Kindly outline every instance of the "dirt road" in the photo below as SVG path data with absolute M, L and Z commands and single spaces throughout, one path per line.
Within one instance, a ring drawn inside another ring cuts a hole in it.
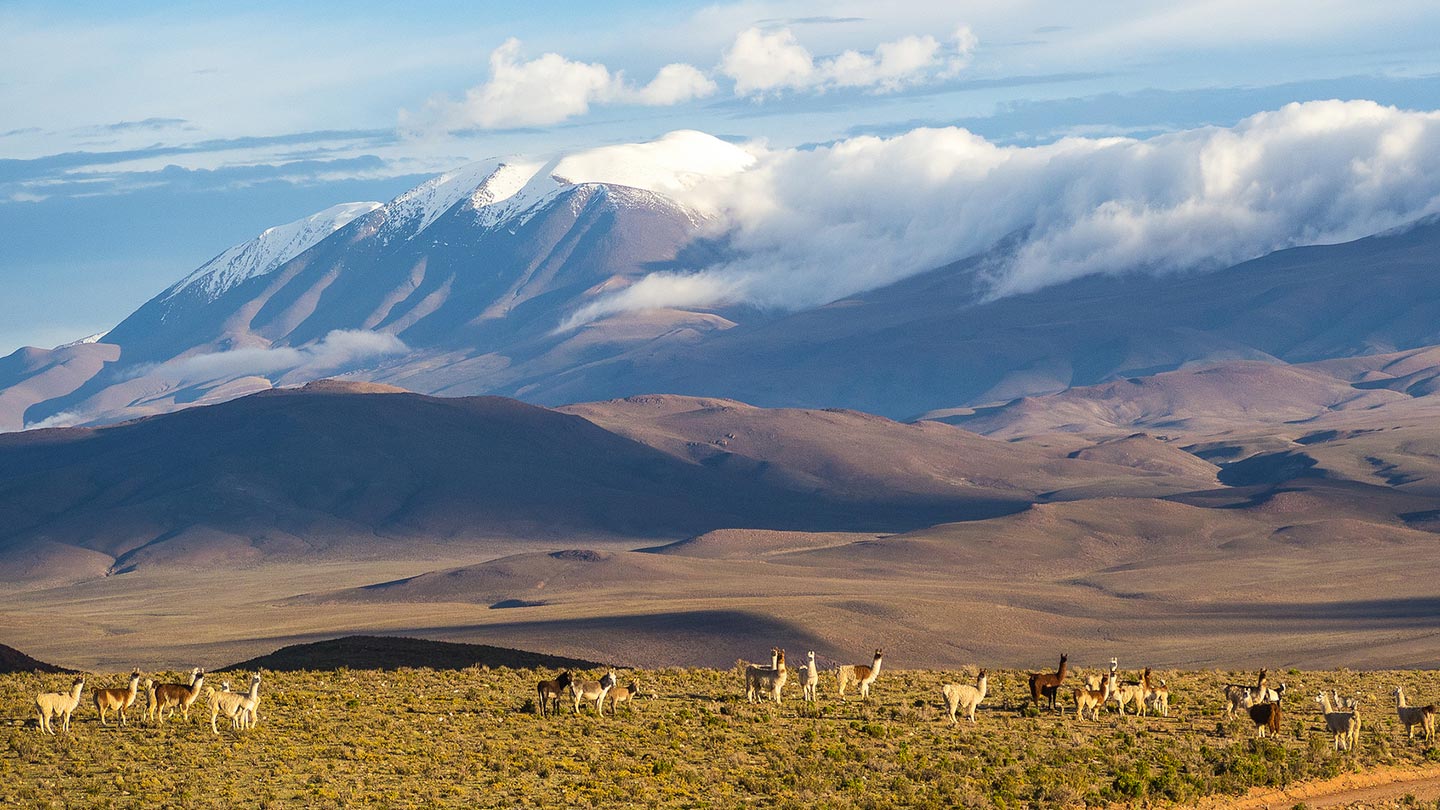
M 1440 800 L 1440 766 L 1423 769 L 1378 769 L 1357 774 L 1348 774 L 1322 781 L 1301 783 L 1282 789 L 1255 789 L 1243 796 L 1225 800 L 1212 799 L 1198 805 L 1206 810 L 1290 810 L 1301 803 L 1308 808 L 1381 808 L 1414 806 L 1403 803 L 1409 796 L 1425 803 Z

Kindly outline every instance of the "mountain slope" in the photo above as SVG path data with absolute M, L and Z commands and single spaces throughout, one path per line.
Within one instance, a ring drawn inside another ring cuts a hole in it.
M 604 399 L 636 391 L 662 391 L 699 396 L 727 396 L 764 406 L 843 406 L 894 417 L 906 417 L 943 407 L 994 402 L 1176 368 L 1190 362 L 1235 359 L 1298 362 L 1376 353 L 1440 344 L 1440 279 L 1433 271 L 1440 252 L 1440 222 L 1429 221 L 1404 232 L 1341 244 L 1290 249 L 1220 271 L 1172 276 L 1094 276 L 1024 294 L 989 301 L 983 281 L 984 258 L 962 262 L 826 306 L 711 334 L 693 345 L 666 347 L 646 355 L 577 368 L 538 385 L 526 397 L 548 403 Z

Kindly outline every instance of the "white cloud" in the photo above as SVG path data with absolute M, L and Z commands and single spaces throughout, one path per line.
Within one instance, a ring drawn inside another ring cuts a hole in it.
M 1038 147 L 999 146 L 962 129 L 920 129 L 894 138 L 856 137 L 821 149 L 765 151 L 750 169 L 694 186 L 681 199 L 722 214 L 729 244 L 741 258 L 690 273 L 658 273 L 572 315 L 567 327 L 628 309 L 744 302 L 783 309 L 813 306 L 990 250 L 1008 237 L 1019 245 L 986 272 L 993 296 L 1025 292 L 1088 274 L 1145 271 L 1158 273 L 1227 266 L 1286 247 L 1351 240 L 1440 212 L 1440 112 L 1408 112 L 1366 101 L 1291 104 L 1244 120 L 1232 128 L 1204 128 L 1148 138 L 1070 138 Z
M 298 347 L 247 348 L 193 355 L 159 364 L 139 367 L 132 372 L 133 376 L 156 374 L 190 383 L 212 381 L 247 375 L 266 375 L 282 372 L 298 371 L 307 377 L 340 371 L 383 357 L 406 353 L 409 349 L 400 339 L 392 334 L 365 330 L 333 330 L 314 343 Z
M 486 82 L 467 91 L 461 102 L 440 99 L 429 102 L 426 118 L 445 131 L 473 128 L 493 129 L 548 125 L 588 113 L 592 104 L 633 104 L 651 106 L 669 106 L 712 95 L 717 85 L 693 65 L 678 63 L 663 66 L 649 83 L 637 88 L 627 82 L 622 71 L 612 72 L 603 64 L 574 61 L 553 52 L 528 61 L 521 59 L 521 42 L 511 37 L 489 56 L 490 76 Z M 402 114 L 402 124 L 410 124 L 408 114 Z
M 955 76 L 968 64 L 978 41 L 969 26 L 961 26 L 952 37 L 948 47 L 931 35 L 912 35 L 879 44 L 871 54 L 849 49 L 832 58 L 816 60 L 788 27 L 770 32 L 754 26 L 742 31 L 722 57 L 719 71 L 734 80 L 734 93 L 740 96 L 760 97 L 785 91 L 821 91 L 832 88 L 871 88 L 879 92 L 891 92 L 907 86 Z
M 651 82 L 631 93 L 638 104 L 650 106 L 668 106 L 682 103 L 712 95 L 716 89 L 715 83 L 696 67 L 683 63 L 672 63 L 661 68 Z

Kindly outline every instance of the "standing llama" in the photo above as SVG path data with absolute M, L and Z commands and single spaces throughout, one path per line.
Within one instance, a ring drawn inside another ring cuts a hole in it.
M 1255 685 L 1227 684 L 1224 689 L 1224 697 L 1226 701 L 1226 713 L 1227 719 L 1232 717 L 1237 710 L 1265 701 L 1270 692 L 1266 687 L 1268 676 L 1268 670 L 1262 669 L 1258 673 Z
M 1406 702 L 1402 686 L 1398 686 L 1394 692 L 1398 718 L 1406 730 L 1408 739 L 1413 740 L 1415 727 L 1420 726 L 1423 731 L 1425 740 L 1429 741 L 1433 737 L 1435 725 L 1436 706 L 1432 704 L 1421 707 L 1410 707 Z
M 1330 696 L 1322 691 L 1316 696 L 1316 702 L 1322 705 L 1327 728 L 1333 735 L 1335 750 L 1353 751 L 1358 739 L 1361 723 L 1357 710 L 1339 711 L 1332 706 Z
M 69 692 L 48 692 L 37 695 L 35 702 L 40 732 L 55 734 L 51 718 L 61 718 L 61 730 L 69 733 L 71 716 L 80 703 L 80 696 L 84 686 L 85 678 L 83 674 L 76 677 Z
M 759 702 L 767 693 L 778 705 L 781 701 L 782 690 L 788 679 L 788 673 L 786 665 L 786 655 L 784 649 L 774 649 L 772 653 L 773 668 L 752 665 L 746 669 L 747 700 L 752 703 Z
M 807 651 L 807 663 L 801 667 L 799 681 L 802 686 L 802 697 L 806 703 L 816 702 L 818 698 L 818 692 L 819 674 L 814 651 Z
M 883 654 L 883 650 L 876 648 L 871 665 L 841 665 L 836 670 L 839 687 L 839 696 L 843 702 L 847 687 L 852 683 L 858 684 L 862 699 L 868 700 L 871 685 L 877 680 L 881 669 Z
M 169 708 L 172 717 L 177 707 L 182 713 L 183 720 L 188 721 L 189 708 L 201 694 L 204 680 L 204 671 L 198 667 L 192 670 L 191 682 L 188 686 L 174 683 L 157 684 L 153 688 L 154 701 L 147 711 L 154 710 L 156 722 L 163 725 L 165 717 L 165 709 Z
M 1275 738 L 1279 734 L 1281 719 L 1281 706 L 1279 702 L 1273 703 L 1266 702 L 1252 705 L 1248 707 L 1249 716 L 1256 727 L 1257 737 L 1271 736 Z
M 974 685 L 953 683 L 943 685 L 942 694 L 946 701 L 951 726 L 956 724 L 957 711 L 963 710 L 968 720 L 973 724 L 977 707 L 985 698 L 988 687 L 988 671 L 981 668 Z
M 1039 705 L 1042 696 L 1048 698 L 1050 711 L 1056 708 L 1056 699 L 1061 685 L 1066 677 L 1068 665 L 1068 655 L 1062 654 L 1060 657 L 1059 666 L 1056 672 L 1033 673 L 1029 674 L 1029 682 L 1032 705 Z
M 116 711 L 121 725 L 127 725 L 126 711 L 135 703 L 138 695 L 141 674 L 137 669 L 132 672 L 127 688 L 113 688 L 97 689 L 92 693 L 93 700 L 99 714 L 102 725 L 107 725 L 106 720 L 107 711 Z

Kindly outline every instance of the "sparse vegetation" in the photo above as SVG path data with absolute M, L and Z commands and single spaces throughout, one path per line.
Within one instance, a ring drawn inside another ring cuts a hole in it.
M 777 806 L 1072 807 L 1143 801 L 1163 805 L 1380 766 L 1419 766 L 1437 758 L 1429 742 L 1408 740 L 1393 713 L 1382 711 L 1394 688 L 1402 684 L 1418 695 L 1440 692 L 1440 674 L 1425 672 L 1309 672 L 1289 676 L 1300 695 L 1334 687 L 1360 695 L 1370 717 L 1355 753 L 1335 753 L 1321 712 L 1309 700 L 1288 702 L 1284 728 L 1278 737 L 1256 740 L 1248 718 L 1223 719 L 1222 684 L 1246 677 L 1240 672 L 1163 672 L 1172 692 L 1170 718 L 1100 715 L 1099 723 L 1046 712 L 1030 717 L 1025 673 L 992 669 L 977 723 L 951 726 L 938 689 L 957 672 L 889 671 L 867 703 L 838 701 L 822 692 L 818 713 L 806 711 L 797 688 L 787 688 L 783 705 L 746 703 L 744 682 L 733 671 L 664 669 L 643 672 L 644 690 L 660 697 L 635 701 L 634 710 L 600 720 L 592 713 L 543 718 L 534 713 L 535 682 L 554 670 L 462 669 L 343 670 L 266 673 L 266 710 L 255 730 L 214 735 L 205 720 L 102 726 L 89 705 L 77 712 L 69 735 L 37 735 L 28 703 L 37 691 L 60 688 L 56 675 L 0 676 L 0 805 L 36 807 L 59 801 L 103 807 L 430 807 L 611 805 L 725 807 L 764 801 Z

